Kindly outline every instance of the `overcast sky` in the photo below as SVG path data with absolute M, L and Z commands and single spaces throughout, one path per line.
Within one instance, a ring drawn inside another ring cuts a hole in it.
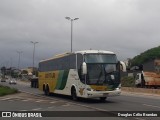
M 64 17 L 68 16 L 74 18 L 78 18 L 80 19 L 73 22 L 73 51 L 88 49 L 108 50 L 115 52 L 118 56 L 118 60 L 124 60 L 128 58 L 132 58 L 135 56 L 148 49 L 159 46 L 160 42 L 160 0 L 0 0 L 0 66 L 4 65 L 8 67 L 11 66 L 18 67 L 18 55 L 17 51 L 24 51 L 21 55 L 21 59 L 20 66 L 22 68 L 32 66 L 33 52 L 33 44 L 29 41 L 34 41 L 39 42 L 36 46 L 35 61 L 36 67 L 39 61 L 43 59 L 49 58 L 57 54 L 70 51 L 70 34 L 71 22 Z

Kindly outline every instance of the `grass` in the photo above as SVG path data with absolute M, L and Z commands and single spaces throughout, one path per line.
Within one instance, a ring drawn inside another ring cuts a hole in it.
M 4 96 L 5 95 L 17 93 L 19 91 L 16 89 L 5 86 L 1 86 L 0 84 L 0 96 Z

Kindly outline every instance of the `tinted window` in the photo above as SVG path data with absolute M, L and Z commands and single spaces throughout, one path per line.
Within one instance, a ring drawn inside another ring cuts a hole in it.
M 59 58 L 46 61 L 39 63 L 39 70 L 42 71 L 47 71 L 60 70 L 75 69 L 76 69 L 76 55 L 75 54 L 71 54 L 73 55 L 69 55 L 64 57 Z
M 118 63 L 117 58 L 115 54 L 86 54 L 85 57 L 85 62 L 88 63 L 117 63 L 117 61 Z

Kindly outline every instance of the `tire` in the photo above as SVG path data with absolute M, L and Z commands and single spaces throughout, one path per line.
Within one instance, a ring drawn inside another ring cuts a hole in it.
M 36 82 L 35 84 L 35 88 L 38 88 L 38 83 Z
M 43 83 L 43 92 L 45 92 L 45 85 Z
M 45 92 L 45 95 L 50 96 L 50 93 L 49 86 L 47 85 L 44 92 Z
M 33 88 L 33 82 L 31 80 L 31 88 Z
M 76 101 L 77 99 L 77 94 L 75 88 L 72 88 L 71 91 L 72 100 Z
M 107 98 L 108 97 L 100 97 L 100 101 L 105 102 Z
M 35 82 L 33 82 L 33 88 L 35 88 Z

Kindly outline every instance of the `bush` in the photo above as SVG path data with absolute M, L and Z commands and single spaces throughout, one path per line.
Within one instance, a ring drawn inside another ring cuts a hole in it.
M 135 82 L 134 77 L 126 76 L 122 78 L 121 79 L 121 86 L 124 87 L 135 87 Z
M 0 86 L 0 96 L 2 96 L 10 94 L 17 93 L 19 91 L 16 89 L 5 86 Z

